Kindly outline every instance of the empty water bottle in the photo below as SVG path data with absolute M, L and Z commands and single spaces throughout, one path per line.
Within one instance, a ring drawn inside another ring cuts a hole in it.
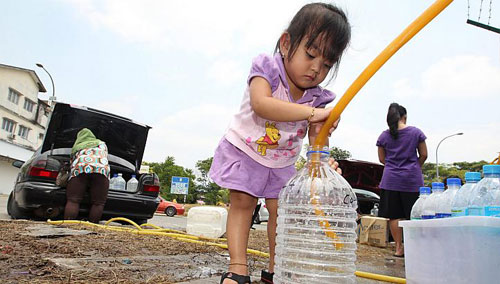
M 432 219 L 436 218 L 437 207 L 440 197 L 444 190 L 444 184 L 439 182 L 433 182 L 432 185 L 432 192 L 429 196 L 425 201 L 423 205 L 422 214 L 422 219 Z
M 355 283 L 356 237 L 357 199 L 349 183 L 328 164 L 329 153 L 327 147 L 320 149 L 310 149 L 307 153 L 307 164 L 284 187 L 279 196 L 276 246 L 274 283 L 307 283 L 311 284 L 338 283 Z
M 472 192 L 468 210 L 469 215 L 476 216 L 500 216 L 500 165 L 483 165 L 483 179 L 477 183 Z
M 127 182 L 126 186 L 126 190 L 129 191 L 135 192 L 137 190 L 138 184 L 138 180 L 137 180 L 135 175 L 131 175 L 131 177 Z
M 437 201 L 436 218 L 447 218 L 452 216 L 451 205 L 452 202 L 461 185 L 461 180 L 458 178 L 447 178 L 447 190 L 442 193 Z
M 454 198 L 452 202 L 452 217 L 464 216 L 468 215 L 468 205 L 471 193 L 473 188 L 481 178 L 481 174 L 478 172 L 465 172 L 465 184 L 459 189 Z
M 126 182 L 122 176 L 122 173 L 118 173 L 118 175 L 114 183 L 115 187 L 115 189 L 120 190 L 126 190 Z
M 422 219 L 422 215 L 423 205 L 426 200 L 431 193 L 431 188 L 427 187 L 420 187 L 420 192 L 419 197 L 417 200 L 414 204 L 411 211 L 411 220 L 418 220 Z

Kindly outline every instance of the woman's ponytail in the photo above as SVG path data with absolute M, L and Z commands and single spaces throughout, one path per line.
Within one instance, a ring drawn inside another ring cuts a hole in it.
M 389 127 L 390 133 L 394 140 L 398 138 L 398 123 L 401 117 L 400 115 L 400 105 L 396 103 L 391 103 L 388 110 L 387 117 L 387 123 Z M 404 109 L 404 107 L 401 107 L 402 108 Z

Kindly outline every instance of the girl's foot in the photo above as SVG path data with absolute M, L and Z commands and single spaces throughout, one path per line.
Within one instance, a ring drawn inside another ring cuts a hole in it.
M 222 275 L 220 284 L 251 284 L 251 281 L 249 276 L 245 276 L 241 275 L 231 272 L 226 272 Z

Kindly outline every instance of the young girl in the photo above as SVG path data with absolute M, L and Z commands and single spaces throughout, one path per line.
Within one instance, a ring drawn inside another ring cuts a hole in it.
M 333 93 L 318 86 L 332 70 L 332 78 L 337 70 L 342 55 L 350 40 L 350 26 L 344 12 L 332 5 L 323 3 L 306 4 L 295 16 L 286 30 L 279 39 L 274 56 L 261 55 L 254 59 L 248 79 L 248 86 L 243 99 L 240 110 L 234 117 L 226 133 L 216 150 L 209 175 L 219 186 L 230 189 L 230 208 L 227 223 L 227 236 L 230 256 L 229 271 L 222 275 L 221 283 L 250 283 L 246 253 L 252 214 L 259 197 L 264 197 L 269 214 L 269 220 L 267 226 L 270 256 L 269 271 L 262 271 L 262 282 L 272 283 L 274 260 L 278 196 L 281 189 L 296 172 L 294 165 L 302 148 L 302 141 L 308 133 L 309 143 L 313 143 L 320 128 L 332 110 L 324 107 L 336 97 Z M 338 120 L 330 132 L 337 127 Z M 336 168 L 338 163 L 331 165 Z

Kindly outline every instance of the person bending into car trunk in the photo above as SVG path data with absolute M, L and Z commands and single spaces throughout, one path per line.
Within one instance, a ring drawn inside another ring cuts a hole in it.
M 406 109 L 402 106 L 396 103 L 392 103 L 389 108 L 387 115 L 387 122 L 389 129 L 384 131 L 379 137 L 376 143 L 378 147 L 378 154 L 380 162 L 385 165 L 381 182 L 379 186 L 381 189 L 379 215 L 381 217 L 389 218 L 389 227 L 396 246 L 395 257 L 404 257 L 404 248 L 402 242 L 402 229 L 398 225 L 399 219 L 410 219 L 411 210 L 419 195 L 419 187 L 423 186 L 422 166 L 427 157 L 427 149 L 425 141 L 426 137 L 422 131 L 415 127 L 406 125 L 407 117 Z
M 106 143 L 96 138 L 94 134 L 87 128 L 84 128 L 79 131 L 71 152 L 71 166 L 69 179 L 66 191 L 67 199 L 64 214 L 64 219 L 74 219 L 78 216 L 80 204 L 86 191 L 89 190 L 90 194 L 90 202 L 91 206 L 88 218 L 90 222 L 98 223 L 102 215 L 108 192 L 110 169 L 108 162 L 108 151 Z

